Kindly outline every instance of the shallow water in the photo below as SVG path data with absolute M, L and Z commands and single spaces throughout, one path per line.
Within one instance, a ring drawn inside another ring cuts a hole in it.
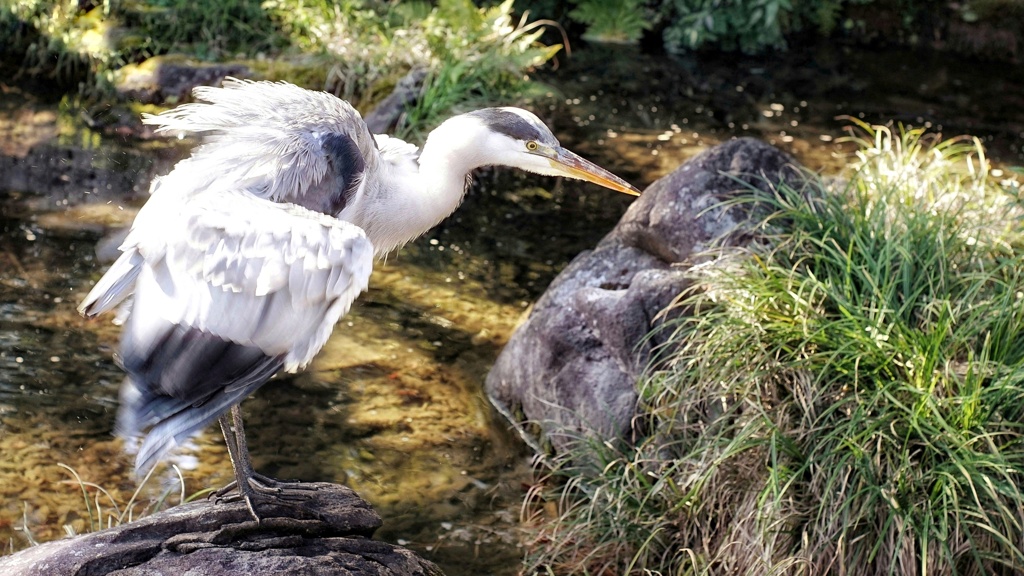
M 456 215 L 379 266 L 365 292 L 308 372 L 274 380 L 243 404 L 255 467 L 271 476 L 346 483 L 371 502 L 386 520 L 378 537 L 407 545 L 438 563 L 449 574 L 516 574 L 521 548 L 520 502 L 531 481 L 529 456 L 487 404 L 481 389 L 487 370 L 528 307 L 572 257 L 598 242 L 628 206 L 630 198 L 590 186 L 485 170 Z M 121 374 L 112 359 L 119 331 L 107 318 L 86 322 L 74 312 L 80 298 L 105 268 L 95 257 L 95 245 L 109 230 L 130 221 L 140 199 L 139 183 L 166 168 L 180 150 L 106 138 L 62 127 L 55 106 L 13 89 L 0 102 L 0 140 L 5 158 L 58 157 L 43 176 L 57 180 L 43 191 L 19 189 L 8 169 L 0 186 L 0 446 L 0 545 L 5 551 L 97 527 L 96 516 L 110 517 L 110 499 L 88 486 L 93 517 L 67 464 L 86 482 L 98 483 L 122 509 L 136 485 L 123 445 L 111 435 Z M 892 118 L 943 129 L 946 136 L 966 132 L 982 135 L 998 161 L 1021 164 L 1021 83 L 1018 71 L 905 53 L 854 53 L 831 50 L 773 60 L 744 59 L 675 61 L 641 55 L 626 47 L 582 49 L 557 72 L 540 74 L 552 92 L 534 102 L 566 145 L 643 187 L 710 145 L 739 134 L 764 138 L 788 151 L 814 170 L 829 170 L 842 163 L 843 114 L 863 114 L 869 122 Z M 219 434 L 211 428 L 172 460 L 185 480 L 185 494 L 227 483 L 231 472 Z M 167 491 L 170 504 L 179 501 L 178 472 L 163 466 L 148 483 L 143 505 Z

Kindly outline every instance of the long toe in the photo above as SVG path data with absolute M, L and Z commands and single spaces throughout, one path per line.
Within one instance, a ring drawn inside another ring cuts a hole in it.
M 298 491 L 303 492 L 311 492 L 319 490 L 315 484 L 298 481 L 284 481 L 269 477 L 259 473 L 253 472 L 250 476 L 250 484 L 254 489 L 264 492 Z
M 252 518 L 258 522 L 268 518 L 281 518 L 291 516 L 300 517 L 319 516 L 306 503 L 310 502 L 318 488 L 315 484 L 277 480 L 254 472 L 242 485 L 243 489 L 239 490 L 238 481 L 233 481 L 210 495 L 218 503 L 230 504 L 240 501 L 244 502 Z
M 237 481 L 232 481 L 220 489 L 219 489 L 210 493 L 207 497 L 209 499 L 213 499 L 218 501 L 229 498 L 237 498 L 239 494 L 232 494 L 233 492 L 237 492 Z

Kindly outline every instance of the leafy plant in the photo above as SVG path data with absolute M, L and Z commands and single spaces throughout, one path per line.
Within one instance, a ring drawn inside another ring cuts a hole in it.
M 531 22 L 513 17 L 513 0 L 478 9 L 471 0 L 396 3 L 371 0 L 234 0 L 202 4 L 183 0 L 139 0 L 105 4 L 89 9 L 81 9 L 78 2 L 56 2 L 52 0 L 17 0 L 13 6 L 0 7 L 0 30 L 10 30 L 14 39 L 23 39 L 14 50 L 28 52 L 26 73 L 43 73 L 42 67 L 55 60 L 90 87 L 112 87 L 115 71 L 124 64 L 176 50 L 201 59 L 246 58 L 267 77 L 291 80 L 310 87 L 328 90 L 364 109 L 385 96 L 400 78 L 413 69 L 425 69 L 430 75 L 420 103 L 409 113 L 398 129 L 406 135 L 424 130 L 456 106 L 465 106 L 469 100 L 493 102 L 515 100 L 527 86 L 526 72 L 550 59 L 562 47 L 542 45 L 539 41 L 545 22 Z
M 326 7 L 306 12 L 310 17 L 300 22 L 287 16 L 295 0 L 269 0 L 264 4 L 281 19 L 289 21 L 288 33 L 303 37 L 307 51 L 323 53 L 331 61 L 325 88 L 363 108 L 385 95 L 400 77 L 415 68 L 429 72 L 420 99 L 399 124 L 398 133 L 404 136 L 416 135 L 435 124 L 455 107 L 481 101 L 492 102 L 517 98 L 526 85 L 525 73 L 550 59 L 562 47 L 542 45 L 539 41 L 543 24 L 513 18 L 513 0 L 507 0 L 489 7 L 476 7 L 471 0 L 440 0 L 435 7 L 423 1 L 391 4 L 349 2 L 339 9 Z
M 268 12 L 264 10 L 261 0 L 221 0 L 214 2 L 196 2 L 189 0 L 146 0 L 127 3 L 118 3 L 115 12 L 124 26 L 145 30 L 143 48 L 150 54 L 162 54 L 174 51 L 190 53 L 202 59 L 211 60 L 240 53 L 250 54 L 284 47 L 286 41 Z
M 679 52 L 711 46 L 727 50 L 739 50 L 746 53 L 760 52 L 767 48 L 781 48 L 785 46 L 783 22 L 786 14 L 793 10 L 790 0 L 666 0 L 662 8 L 669 23 L 663 33 L 664 44 L 669 52 Z
M 670 326 L 672 342 L 640 383 L 640 409 L 652 434 L 633 448 L 582 440 L 570 461 L 593 464 L 562 469 L 571 478 L 556 495 L 562 507 L 558 520 L 543 525 L 528 567 L 560 573 L 703 573 L 755 574 L 778 573 L 915 574 L 941 571 L 970 574 L 1013 572 L 1024 567 L 1024 399 L 1024 244 L 1019 225 L 1024 215 L 1016 187 L 1007 188 L 990 178 L 983 149 L 976 139 L 938 141 L 920 131 L 863 126 L 858 140 L 861 147 L 850 173 L 833 183 L 813 178 L 804 190 L 779 185 L 770 195 L 753 190 L 742 200 L 768 208 L 771 215 L 760 222 L 761 240 L 745 249 L 729 250 L 711 262 L 691 270 L 695 286 L 678 301 L 689 312 Z
M 77 2 L 70 1 L 58 2 L 43 0 L 18 0 L 0 5 L 0 29 L 4 34 L 0 39 L 0 55 L 7 53 L 11 59 L 22 62 L 22 69 L 31 74 L 46 75 L 62 82 L 77 82 L 83 79 L 87 80 L 99 70 L 120 63 L 119 55 L 107 39 L 108 31 L 101 9 L 85 12 L 79 10 Z
M 576 7 L 568 14 L 575 20 L 588 25 L 584 38 L 609 42 L 620 42 L 629 43 L 636 42 L 652 25 L 653 16 L 646 11 L 643 0 L 612 0 L 608 1 L 590 0 L 577 0 Z

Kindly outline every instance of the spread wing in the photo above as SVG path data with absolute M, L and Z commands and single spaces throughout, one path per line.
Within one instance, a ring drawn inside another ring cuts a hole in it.
M 176 170 L 184 168 L 193 181 L 185 183 L 188 189 L 197 192 L 220 183 L 227 187 L 244 189 L 259 197 L 298 204 L 314 210 L 337 215 L 357 191 L 366 167 L 372 173 L 379 156 L 375 142 L 359 113 L 346 102 L 328 93 L 306 90 L 284 82 L 258 82 L 228 78 L 221 87 L 198 87 L 194 91 L 197 102 L 185 104 L 158 115 L 144 115 L 144 123 L 157 126 L 157 132 L 204 134 L 203 144 L 194 150 L 192 157 L 180 164 Z
M 110 308 L 134 289 L 134 302 L 122 336 L 121 361 L 129 377 L 123 389 L 119 429 L 130 436 L 147 427 L 151 427 L 137 458 L 137 468 L 147 469 L 168 449 L 205 426 L 264 383 L 281 368 L 292 372 L 306 366 L 327 340 L 335 324 L 366 285 L 372 268 L 373 248 L 359 227 L 292 204 L 275 203 L 238 190 L 209 191 L 194 195 L 155 194 L 143 208 L 122 248 L 124 253 L 82 303 L 83 314 L 94 315 Z
M 373 248 L 360 228 L 332 217 L 289 204 L 274 203 L 236 191 L 198 194 L 184 202 L 174 222 L 165 223 L 166 234 L 141 236 L 136 249 L 145 263 L 136 284 L 136 300 L 128 327 L 140 341 L 148 341 L 148 327 L 138 324 L 144 317 L 155 316 L 172 323 L 186 325 L 237 343 L 253 344 L 269 355 L 284 355 L 287 371 L 303 368 L 322 347 L 337 320 L 367 286 L 373 263 Z

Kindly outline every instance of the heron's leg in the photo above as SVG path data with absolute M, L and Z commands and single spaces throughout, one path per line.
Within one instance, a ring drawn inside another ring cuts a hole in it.
M 297 481 L 293 482 L 277 480 L 256 472 L 252 465 L 245 437 L 241 411 L 240 406 L 236 404 L 231 409 L 232 418 L 234 426 L 234 435 L 236 439 L 236 447 L 238 451 L 238 465 L 241 469 L 249 485 L 254 491 L 266 494 L 282 495 L 286 489 L 291 490 L 304 490 L 315 491 L 316 487 Z
M 225 492 L 235 488 L 237 483 L 249 479 L 253 473 L 252 465 L 247 452 L 240 451 L 239 437 L 237 433 L 237 429 L 227 414 L 223 414 L 218 418 L 218 422 L 225 440 L 235 478 L 235 482 L 228 485 L 225 489 L 217 492 L 219 496 L 221 492 Z M 240 448 L 244 449 L 247 446 L 243 443 Z
M 235 482 L 218 491 L 217 495 L 222 495 L 240 485 L 252 486 L 255 481 L 272 480 L 262 475 L 255 473 L 248 450 L 244 434 L 244 426 L 239 405 L 231 406 L 231 418 L 226 413 L 220 416 L 218 420 L 226 442 L 235 478 Z
M 234 435 L 231 428 L 231 423 L 226 413 L 220 416 L 218 420 L 227 448 L 233 471 L 237 482 L 238 476 L 238 471 L 236 461 L 237 444 L 234 439 Z
M 283 482 L 255 472 L 248 450 L 240 407 L 236 405 L 231 408 L 230 420 L 226 413 L 218 419 L 225 439 L 234 474 L 236 480 L 213 493 L 215 497 L 224 498 L 237 489 L 237 496 L 244 499 L 253 517 L 260 520 L 255 511 L 253 499 L 257 497 L 275 498 L 286 500 L 304 500 L 306 496 L 292 493 L 296 491 L 317 491 L 317 487 L 299 482 Z
M 247 485 L 253 490 L 266 493 L 274 493 L 278 481 L 255 472 L 248 449 L 240 406 L 236 404 L 231 407 L 231 412 L 237 460 L 233 460 L 233 464 L 236 468 L 236 477 L 239 482 L 244 478 Z
M 225 440 L 234 474 L 236 480 L 213 494 L 218 497 L 223 497 L 232 490 L 237 488 L 239 495 L 245 502 L 253 518 L 259 523 L 260 519 L 256 512 L 252 499 L 254 492 L 249 479 L 252 471 L 247 452 L 244 457 L 240 453 L 237 428 L 233 430 L 231 421 L 226 414 L 222 414 L 218 420 Z
M 240 405 L 236 404 L 230 408 L 235 440 L 237 463 L 233 462 L 237 470 L 241 470 L 241 476 L 237 474 L 239 481 L 244 477 L 248 481 L 254 476 L 254 469 L 252 465 L 244 433 L 244 428 Z

